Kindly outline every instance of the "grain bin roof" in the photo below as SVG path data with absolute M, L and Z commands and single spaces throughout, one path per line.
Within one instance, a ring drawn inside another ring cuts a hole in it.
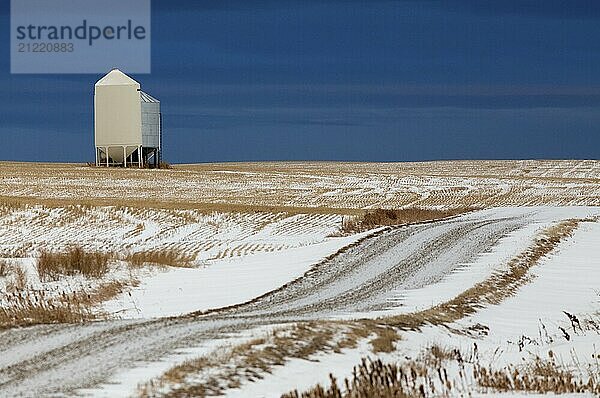
M 142 91 L 140 91 L 140 95 L 142 102 L 149 103 L 160 103 L 160 101 L 148 94 Z
M 123 85 L 127 86 L 132 85 L 137 86 L 139 89 L 140 84 L 136 81 L 122 72 L 118 69 L 114 69 L 111 71 L 97 82 L 95 85 L 98 86 L 118 86 Z

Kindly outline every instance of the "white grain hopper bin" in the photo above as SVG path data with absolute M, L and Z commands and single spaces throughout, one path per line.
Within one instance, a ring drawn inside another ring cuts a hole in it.
M 126 167 L 131 166 L 143 167 L 153 163 L 155 167 L 160 165 L 160 157 L 162 129 L 162 119 L 160 109 L 160 101 L 142 91 L 140 84 L 119 70 L 114 69 L 96 83 L 94 95 L 96 166 L 112 166 L 117 165 Z

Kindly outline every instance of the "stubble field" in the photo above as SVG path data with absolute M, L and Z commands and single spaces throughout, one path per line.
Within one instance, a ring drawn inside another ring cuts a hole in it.
M 0 163 L 0 395 L 17 396 L 83 395 L 88 396 L 288 396 L 337 397 L 328 373 L 338 379 L 345 396 L 458 396 L 462 394 L 572 392 L 597 393 L 600 374 L 594 342 L 598 332 L 600 260 L 600 161 L 461 161 L 405 163 L 276 162 L 178 165 L 169 170 L 106 169 L 73 164 Z M 102 272 L 89 274 L 84 265 L 88 258 L 102 264 Z M 366 358 L 383 362 L 364 362 L 358 369 L 364 378 L 351 377 L 352 368 Z M 380 385 L 368 384 L 379 374 L 387 381 Z

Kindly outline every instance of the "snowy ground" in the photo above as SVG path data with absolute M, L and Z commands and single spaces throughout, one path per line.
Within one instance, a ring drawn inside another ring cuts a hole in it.
M 405 332 L 394 353 L 377 355 L 388 362 L 403 362 L 408 358 L 418 358 L 422 351 L 435 344 L 447 349 L 458 349 L 464 353 L 472 353 L 476 344 L 480 363 L 499 369 L 508 366 L 525 366 L 537 358 L 548 359 L 551 351 L 557 363 L 585 377 L 588 369 L 598 372 L 598 357 L 600 353 L 599 330 L 575 330 L 563 311 L 576 315 L 583 323 L 585 319 L 600 321 L 600 222 L 585 222 L 568 241 L 561 243 L 558 249 L 531 270 L 533 281 L 521 288 L 518 294 L 497 305 L 482 309 L 474 315 L 446 327 L 429 327 L 417 332 Z M 383 316 L 424 309 L 449 299 L 481 280 L 496 268 L 507 262 L 507 253 L 520 251 L 527 246 L 533 232 L 554 221 L 566 218 L 596 216 L 600 214 L 598 209 L 541 209 L 536 216 L 537 222 L 506 237 L 490 253 L 484 253 L 472 264 L 467 264 L 441 281 L 421 288 L 404 292 L 399 306 L 379 314 Z M 352 366 L 358 364 L 361 358 L 374 356 L 366 346 L 340 354 L 333 354 L 317 357 L 315 361 L 295 360 L 262 379 L 239 390 L 230 390 L 226 396 L 276 397 L 295 389 L 304 390 L 317 383 L 329 385 L 329 372 L 341 380 L 351 376 Z M 457 395 L 471 391 L 477 396 L 507 396 L 522 395 L 513 393 L 498 394 L 478 391 L 476 385 L 467 385 L 464 391 L 455 391 Z M 485 333 L 461 333 L 473 329 L 476 324 L 479 331 L 484 325 Z M 496 213 L 515 214 L 509 208 Z M 568 332 L 568 339 L 559 326 Z M 583 396 L 580 394 L 567 394 L 566 396 Z
M 0 257 L 34 257 L 39 249 L 60 250 L 72 245 L 79 245 L 87 249 L 120 252 L 135 252 L 147 250 L 174 250 L 193 257 L 197 264 L 204 264 L 212 260 L 224 258 L 233 258 L 256 253 L 268 253 L 323 242 L 327 236 L 338 231 L 343 217 L 333 214 L 297 214 L 262 212 L 208 212 L 197 210 L 178 210 L 123 207 L 87 206 L 49 207 L 40 205 L 17 207 L 3 207 L 0 203 Z
M 186 166 L 161 174 L 139 170 L 115 170 L 109 179 L 99 170 L 70 165 L 52 166 L 42 173 L 28 165 L 12 168 L 0 163 L 0 256 L 24 267 L 29 288 L 57 293 L 94 288 L 109 281 L 134 278 L 137 284 L 99 307 L 114 319 L 79 325 L 45 325 L 0 331 L 0 396 L 136 396 L 138 384 L 156 378 L 175 365 L 270 333 L 275 328 L 305 321 L 373 319 L 424 310 L 448 300 L 505 268 L 510 260 L 530 247 L 543 230 L 565 219 L 600 217 L 598 206 L 600 166 L 597 161 L 447 162 L 381 165 L 304 163 Z M 291 359 L 259 380 L 242 382 L 241 388 L 225 390 L 226 396 L 274 397 L 294 389 L 304 390 L 317 383 L 327 384 L 330 371 L 342 380 L 363 357 L 376 356 L 393 363 L 417 358 L 432 343 L 471 354 L 476 342 L 480 361 L 494 367 L 525 363 L 537 356 L 547 359 L 550 349 L 560 363 L 580 373 L 595 365 L 600 351 L 597 332 L 574 329 L 563 310 L 582 319 L 598 319 L 600 311 L 600 222 L 587 221 L 529 272 L 535 277 L 512 297 L 445 327 L 428 326 L 417 332 L 403 332 L 394 352 L 374 355 L 368 340 L 361 340 L 357 348 L 316 354 L 311 360 Z M 62 250 L 72 245 L 119 253 L 172 249 L 192 258 L 192 268 L 146 267 L 133 271 L 116 261 L 109 275 L 101 281 L 74 276 L 55 282 L 40 282 L 34 261 L 40 249 Z M 452 220 L 379 230 L 340 238 L 341 214 L 352 214 L 351 209 L 414 205 L 428 206 L 478 205 L 487 208 Z M 98 190 L 98 184 L 112 179 L 114 186 L 106 191 Z M 8 278 L 0 276 L 0 291 L 7 286 Z M 1 296 L 0 306 L 7 305 L 10 295 Z M 138 188 L 126 191 L 129 183 Z
M 0 392 L 11 395 L 79 393 L 103 396 L 136 392 L 137 386 L 183 360 L 209 352 L 217 346 L 230 345 L 241 339 L 263 335 L 270 327 L 295 320 L 349 319 L 366 316 L 375 317 L 422 309 L 452 297 L 505 266 L 508 260 L 528 246 L 542 229 L 561 220 L 600 215 L 598 208 L 569 208 L 536 207 L 492 209 L 474 213 L 453 220 L 383 231 L 312 269 L 302 278 L 253 302 L 205 316 L 187 318 L 105 322 L 79 326 L 38 327 L 1 333 L 0 379 L 4 380 Z M 391 361 L 415 356 L 431 342 L 468 351 L 476 338 L 482 358 L 494 360 L 499 365 L 532 356 L 518 351 L 518 342 L 523 334 L 535 341 L 542 322 L 553 342 L 530 343 L 526 350 L 540 355 L 550 348 L 566 361 L 571 348 L 580 353 L 581 362 L 592 357 L 594 335 L 579 333 L 567 343 L 561 340 L 557 326 L 571 327 L 562 310 L 582 316 L 599 311 L 597 290 L 600 230 L 598 222 L 584 222 L 576 233 L 533 270 L 536 277 L 515 296 L 499 305 L 487 308 L 453 326 L 457 331 L 478 323 L 490 328 L 486 336 L 457 335 L 446 328 L 427 328 L 422 332 L 404 333 L 395 353 L 386 354 L 382 357 Z M 311 264 L 356 238 L 345 238 L 324 238 L 325 242 L 298 248 L 297 256 L 265 257 L 261 253 L 252 261 L 226 259 L 231 267 L 249 267 L 248 273 L 239 277 L 244 288 L 220 299 L 215 293 L 219 288 L 194 290 L 191 282 L 189 294 L 197 304 L 189 305 L 176 298 L 171 302 L 153 299 L 150 291 L 164 288 L 151 283 L 156 277 L 182 272 L 197 272 L 218 283 L 220 266 L 227 267 L 227 263 L 218 261 L 204 269 L 177 270 L 149 277 L 132 295 L 148 316 L 164 314 L 172 310 L 202 309 L 242 301 L 278 287 L 283 280 L 304 274 Z M 357 349 L 344 351 L 340 354 L 318 354 L 319 362 L 294 359 L 257 383 L 244 383 L 241 389 L 227 391 L 230 395 L 271 396 L 296 388 L 306 388 L 315 382 L 325 381 L 332 370 L 339 378 L 349 375 L 358 358 L 369 355 L 369 345 L 363 342 Z M 279 274 L 276 270 L 289 264 L 289 274 Z M 235 268 L 229 268 L 228 279 Z
M 126 318 L 147 318 L 179 315 L 195 311 L 202 311 L 229 306 L 245 302 L 262 295 L 303 275 L 314 264 L 345 246 L 359 239 L 367 233 L 363 233 L 345 237 L 334 237 L 326 238 L 320 243 L 268 253 L 252 254 L 241 257 L 213 260 L 199 268 L 173 268 L 142 279 L 139 286 L 111 301 L 104 303 L 104 309 L 108 312 Z
M 302 275 L 310 266 L 362 236 L 330 237 L 339 231 L 342 217 L 337 215 L 265 213 L 204 213 L 190 210 L 181 211 L 103 207 L 90 207 L 50 208 L 38 206 L 0 210 L 0 258 L 22 267 L 26 272 L 29 289 L 46 291 L 50 296 L 67 292 L 90 291 L 110 281 L 129 281 L 133 278 L 138 286 L 133 291 L 128 290 L 99 309 L 121 318 L 145 318 L 179 315 L 183 313 L 232 305 L 252 299 Z M 114 262 L 107 276 L 101 279 L 77 276 L 63 277 L 60 281 L 40 282 L 35 267 L 39 249 L 60 251 L 74 245 L 89 250 L 107 251 L 120 254 L 159 250 L 170 250 L 192 258 L 190 269 L 178 267 L 130 269 L 121 262 Z M 0 277 L 0 306 L 6 298 L 2 293 L 10 279 Z

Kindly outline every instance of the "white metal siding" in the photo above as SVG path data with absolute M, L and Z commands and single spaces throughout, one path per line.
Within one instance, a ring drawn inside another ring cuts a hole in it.
M 142 135 L 142 142 L 144 147 L 160 148 L 160 103 L 154 99 L 156 102 L 144 102 L 145 93 L 142 92 L 141 109 L 142 117 L 141 121 Z

